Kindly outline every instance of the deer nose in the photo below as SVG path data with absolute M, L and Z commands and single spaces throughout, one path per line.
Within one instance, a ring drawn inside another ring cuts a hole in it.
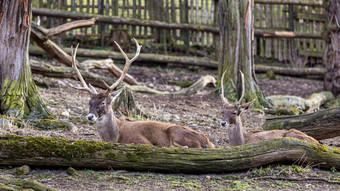
M 226 127 L 229 125 L 227 121 L 222 121 L 220 122 L 221 126 Z
M 96 119 L 95 115 L 91 113 L 89 115 L 88 113 L 87 119 L 90 121 L 95 121 Z

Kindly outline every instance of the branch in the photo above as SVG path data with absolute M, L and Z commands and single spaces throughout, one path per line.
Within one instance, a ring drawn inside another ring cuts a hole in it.
M 90 18 L 92 19 L 83 20 L 79 20 L 71 22 L 66 23 L 56 27 L 55 28 L 47 29 L 46 34 L 45 34 L 47 38 L 51 38 L 51 37 L 64 32 L 75 29 L 80 28 L 93 26 L 95 24 L 96 20 L 95 18 Z
M 83 69 L 83 70 L 87 71 L 94 68 L 105 69 L 109 71 L 111 73 L 116 77 L 118 78 L 121 76 L 122 72 L 122 70 L 116 66 L 112 60 L 113 59 L 107 59 L 103 60 L 86 60 L 82 62 L 79 64 L 79 68 Z M 139 84 L 135 78 L 129 74 L 126 74 L 125 78 L 124 79 L 125 82 L 130 85 L 139 85 Z
M 277 180 L 292 181 L 314 181 L 325 182 L 331 184 L 340 184 L 340 182 L 338 181 L 331 181 L 326 179 L 318 178 L 310 178 L 312 177 L 304 178 L 298 178 L 282 177 L 266 176 L 262 177 L 257 177 L 251 178 L 257 180 L 262 179 L 260 180 L 265 179 Z

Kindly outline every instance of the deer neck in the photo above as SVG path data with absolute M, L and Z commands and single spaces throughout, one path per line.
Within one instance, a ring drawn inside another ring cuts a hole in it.
M 244 145 L 246 141 L 247 136 L 247 132 L 243 129 L 241 120 L 239 116 L 236 119 L 236 124 L 230 127 L 229 134 L 229 141 L 231 146 L 235 146 Z
M 114 113 L 112 109 L 108 109 L 107 113 L 103 116 L 101 118 L 97 119 L 96 123 L 97 129 L 103 141 L 112 142 L 118 142 L 122 126 L 121 124 L 121 120 L 120 120 L 114 116 Z

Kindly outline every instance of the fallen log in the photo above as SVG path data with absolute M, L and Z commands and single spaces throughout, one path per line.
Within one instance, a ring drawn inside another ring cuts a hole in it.
M 14 178 L 10 178 L 0 177 L 0 190 L 6 191 L 25 190 L 44 191 L 58 191 L 54 188 L 52 188 L 48 186 L 46 186 L 34 180 L 26 180 Z
M 272 4 L 289 5 L 302 5 L 318 7 L 322 7 L 323 5 L 323 1 L 319 1 L 301 0 L 254 0 L 254 3 L 257 4 Z
M 276 74 L 291 76 L 301 77 L 312 76 L 322 76 L 326 73 L 326 69 L 324 68 L 299 68 L 285 67 L 269 66 L 256 64 L 255 67 L 256 74 L 257 73 L 265 73 L 269 71 L 271 71 L 275 73 Z
M 271 118 L 267 118 L 263 126 L 263 130 L 286 129 L 296 129 L 305 133 L 310 136 L 314 137 L 315 139 L 320 140 L 340 136 L 340 107 L 333 108 L 324 110 L 313 113 L 294 116 L 281 117 Z
M 322 38 L 321 34 L 302 33 L 298 32 L 284 31 L 268 31 L 257 29 L 256 29 L 254 33 L 256 37 L 257 36 L 258 36 L 266 38 L 300 38 L 317 39 L 322 39 Z
M 128 85 L 126 86 L 134 92 L 154 94 L 161 95 L 189 95 L 194 94 L 201 90 L 209 84 L 213 84 L 213 86 L 216 86 L 216 81 L 214 77 L 208 75 L 202 77 L 196 82 L 187 88 L 182 89 L 176 92 L 159 91 L 145 86 L 139 85 L 134 85 L 132 86 Z M 77 80 L 77 76 L 75 75 L 74 71 L 71 67 L 67 67 L 53 66 L 47 63 L 33 60 L 31 60 L 31 69 L 33 74 L 38 74 L 50 77 L 59 78 L 69 78 Z M 104 89 L 108 88 L 103 82 L 107 84 L 113 84 L 115 81 L 110 78 L 79 69 L 80 72 L 87 83 L 91 83 L 91 85 Z
M 137 58 L 136 62 L 142 62 L 147 63 L 151 62 L 164 63 L 169 63 L 187 66 L 199 66 L 203 67 L 216 69 L 218 67 L 217 65 L 217 61 L 213 60 L 203 59 L 199 58 L 195 58 L 184 56 L 179 57 L 177 56 L 173 56 L 154 54 L 144 53 L 140 53 L 139 57 Z M 116 52 L 104 50 L 98 50 L 84 49 L 78 48 L 77 52 L 77 56 L 80 57 L 101 58 L 105 59 L 110 58 L 117 61 L 124 61 L 125 59 L 121 53 L 120 52 Z M 32 45 L 29 49 L 29 53 L 31 54 L 40 55 L 44 55 L 45 53 L 43 50 Z M 71 49 L 69 48 L 65 48 L 63 49 L 66 53 L 70 54 L 71 53 Z M 129 54 L 128 52 L 127 55 L 130 58 L 134 56 L 134 53 Z
M 334 99 L 332 92 L 326 91 L 322 91 L 324 92 L 315 93 L 311 94 L 307 99 L 302 98 L 302 97 L 287 95 L 275 95 L 266 97 L 269 103 L 270 103 L 276 108 L 282 109 L 287 108 L 288 110 L 292 109 L 298 111 L 297 114 L 302 112 L 305 111 L 309 112 L 313 112 L 319 109 L 321 105 L 322 105 L 331 100 Z
M 210 149 L 204 149 L 170 148 L 147 145 L 123 144 L 91 141 L 69 140 L 58 138 L 30 137 L 8 135 L 6 136 L 0 136 L 0 166 L 13 166 L 22 165 L 52 167 L 72 167 L 92 169 L 120 169 L 144 171 L 152 171 L 188 173 L 218 173 L 238 171 L 270 164 L 283 162 L 288 163 L 293 163 L 299 160 L 303 160 L 305 164 L 313 164 L 319 167 L 328 169 L 332 167 L 340 170 L 340 149 L 333 147 L 329 147 L 319 144 L 313 144 L 290 138 L 274 139 L 252 144 L 228 148 Z

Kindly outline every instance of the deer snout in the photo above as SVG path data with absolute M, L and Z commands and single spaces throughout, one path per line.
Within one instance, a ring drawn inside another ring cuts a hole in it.
M 226 121 L 222 121 L 220 122 L 221 126 L 226 127 L 230 126 L 228 125 L 230 124 Z
M 87 119 L 90 121 L 95 121 L 97 118 L 94 114 L 90 113 L 89 115 L 88 113 Z

